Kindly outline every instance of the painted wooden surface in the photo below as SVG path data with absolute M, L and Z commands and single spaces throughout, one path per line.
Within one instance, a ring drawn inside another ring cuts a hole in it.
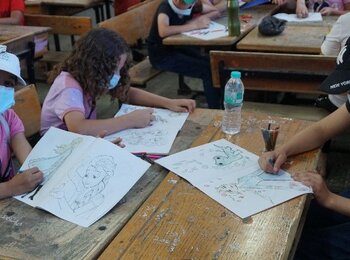
M 129 192 L 123 200 L 101 219 L 88 228 L 83 228 L 69 222 L 60 219 L 42 210 L 33 208 L 23 203 L 11 198 L 10 199 L 0 200 L 0 230 L 1 234 L 0 243 L 0 258 L 33 259 L 94 259 L 100 254 L 159 183 L 163 180 L 168 171 L 157 165 L 153 165 Z M 214 117 L 216 111 L 210 111 L 201 109 L 197 109 L 188 119 L 179 134 L 172 148 L 171 153 L 177 152 L 188 148 L 206 127 Z
M 188 36 L 180 34 L 170 36 L 163 39 L 163 44 L 168 45 L 185 45 L 208 46 L 230 46 L 232 45 L 241 39 L 259 23 L 262 18 L 266 16 L 271 14 L 276 9 L 276 5 L 262 5 L 243 10 L 239 13 L 242 15 L 250 15 L 253 17 L 246 22 L 241 21 L 241 35 L 237 37 L 236 36 L 232 37 L 230 36 L 209 40 L 203 40 Z M 219 23 L 227 26 L 227 16 L 225 15 L 222 17 L 215 21 Z
M 100 259 L 287 259 L 289 254 L 293 254 L 293 242 L 298 239 L 299 231 L 303 224 L 302 214 L 306 204 L 307 196 L 301 196 L 265 211 L 243 220 L 222 206 L 181 178 L 170 172 L 163 181 L 129 221 L 100 257 Z M 225 136 L 220 130 L 221 116 L 216 118 L 193 144 L 195 146 L 223 138 L 241 146 L 254 153 L 259 154 L 263 151 L 263 143 L 260 128 L 261 121 L 268 119 L 268 115 L 261 113 L 245 112 L 241 133 L 234 136 Z M 287 118 L 270 117 L 280 123 L 281 129 L 277 145 L 285 142 L 296 133 L 311 123 Z M 286 169 L 291 172 L 302 171 L 314 168 L 317 155 L 316 150 L 291 158 L 286 165 Z
M 277 52 L 294 53 L 320 54 L 321 50 L 320 48 L 324 39 L 325 35 L 327 35 L 333 23 L 335 22 L 334 17 L 330 18 L 327 16 L 324 22 L 299 24 L 295 23 L 287 23 L 284 31 L 280 35 L 274 36 L 265 36 L 260 34 L 257 27 L 248 33 L 237 45 L 237 50 L 252 51 Z

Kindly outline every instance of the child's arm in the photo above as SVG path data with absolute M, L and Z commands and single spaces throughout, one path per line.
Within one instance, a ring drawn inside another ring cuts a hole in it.
M 0 18 L 0 24 L 4 24 L 19 25 L 21 24 L 24 18 L 23 13 L 21 11 L 15 10 L 17 11 L 12 11 L 10 17 L 8 17 Z
M 295 0 L 297 1 L 296 4 L 296 13 L 297 17 L 301 18 L 305 18 L 308 17 L 308 10 L 306 6 L 305 0 Z
M 153 113 L 153 109 L 144 109 L 142 110 L 137 110 L 125 115 L 114 118 L 104 119 L 86 119 L 83 113 L 79 111 L 73 111 L 69 112 L 64 116 L 64 120 L 69 131 L 77 133 L 86 135 L 97 136 L 102 131 L 106 131 L 107 135 L 126 129 L 133 128 L 142 128 L 150 124 L 150 123 L 154 118 Z
M 158 24 L 158 29 L 160 37 L 164 38 L 168 36 L 177 34 L 193 30 L 199 29 L 203 29 L 208 27 L 210 23 L 210 19 L 209 18 L 205 16 L 201 16 L 197 18 L 193 19 L 189 22 L 183 25 L 169 25 L 169 18 L 166 14 L 162 13 L 161 12 L 158 16 L 157 20 Z
M 194 111 L 196 105 L 194 100 L 188 99 L 171 99 L 164 97 L 136 88 L 131 87 L 129 90 L 129 95 L 128 103 L 132 104 L 145 106 L 152 107 L 157 107 L 166 108 L 173 111 L 180 112 L 190 112 L 190 113 Z
M 329 7 L 325 7 L 320 10 L 320 13 L 323 15 L 342 15 L 349 12 L 350 8 L 350 3 L 346 4 L 344 4 L 344 9 L 345 10 L 341 11 L 335 8 Z
M 23 163 L 31 151 L 32 149 L 31 145 L 28 142 L 24 134 L 25 133 L 18 133 L 13 137 L 11 139 L 11 145 L 12 149 L 16 156 L 20 164 L 24 164 Z

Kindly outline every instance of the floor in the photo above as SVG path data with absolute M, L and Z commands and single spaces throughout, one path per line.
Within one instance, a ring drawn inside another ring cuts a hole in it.
M 270 104 L 258 102 L 250 102 L 253 101 L 261 101 L 255 93 L 250 92 L 245 95 L 251 101 L 244 101 L 244 109 L 248 109 L 258 111 L 263 111 L 270 114 L 274 114 L 287 117 L 316 121 L 328 114 L 325 110 L 313 106 L 313 101 L 316 96 L 306 96 L 298 95 L 295 100 L 295 96 L 291 100 L 289 95 L 284 95 L 278 94 L 277 99 L 281 104 Z M 346 187 L 350 187 L 350 161 L 348 160 L 350 149 L 349 150 L 350 140 L 350 134 L 345 134 L 340 137 L 333 140 L 330 151 L 328 155 L 328 162 L 327 166 L 328 174 L 327 181 L 331 189 L 337 192 L 342 190 Z M 176 74 L 163 72 L 148 82 L 145 90 L 154 93 L 171 98 L 190 98 L 192 95 L 183 96 L 178 95 L 177 91 L 178 85 L 178 78 Z M 106 118 L 114 116 L 118 108 L 118 102 L 112 103 L 108 96 L 103 96 L 97 102 L 97 112 L 98 118 Z M 39 80 L 37 86 L 41 101 L 43 101 L 49 88 L 45 81 L 45 76 L 42 72 L 41 68 L 37 63 L 36 68 L 36 75 Z M 197 79 L 185 78 L 185 82 L 194 90 L 201 90 L 202 86 L 201 81 Z M 204 96 L 196 97 L 197 107 L 207 107 Z M 63 38 L 63 49 L 71 49 L 68 38 Z M 80 15 L 93 15 L 88 11 Z M 289 103 L 298 104 L 293 106 Z

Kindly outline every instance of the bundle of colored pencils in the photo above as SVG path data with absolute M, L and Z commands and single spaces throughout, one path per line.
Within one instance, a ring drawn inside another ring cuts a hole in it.
M 261 130 L 265 145 L 265 151 L 270 151 L 274 150 L 276 144 L 277 138 L 279 131 L 279 126 L 275 126 L 271 127 L 271 123 L 269 123 L 267 128 L 262 128 Z

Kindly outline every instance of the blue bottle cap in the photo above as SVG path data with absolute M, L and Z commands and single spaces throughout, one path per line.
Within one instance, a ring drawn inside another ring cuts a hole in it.
M 232 71 L 231 74 L 231 78 L 241 78 L 241 72 L 239 71 Z

